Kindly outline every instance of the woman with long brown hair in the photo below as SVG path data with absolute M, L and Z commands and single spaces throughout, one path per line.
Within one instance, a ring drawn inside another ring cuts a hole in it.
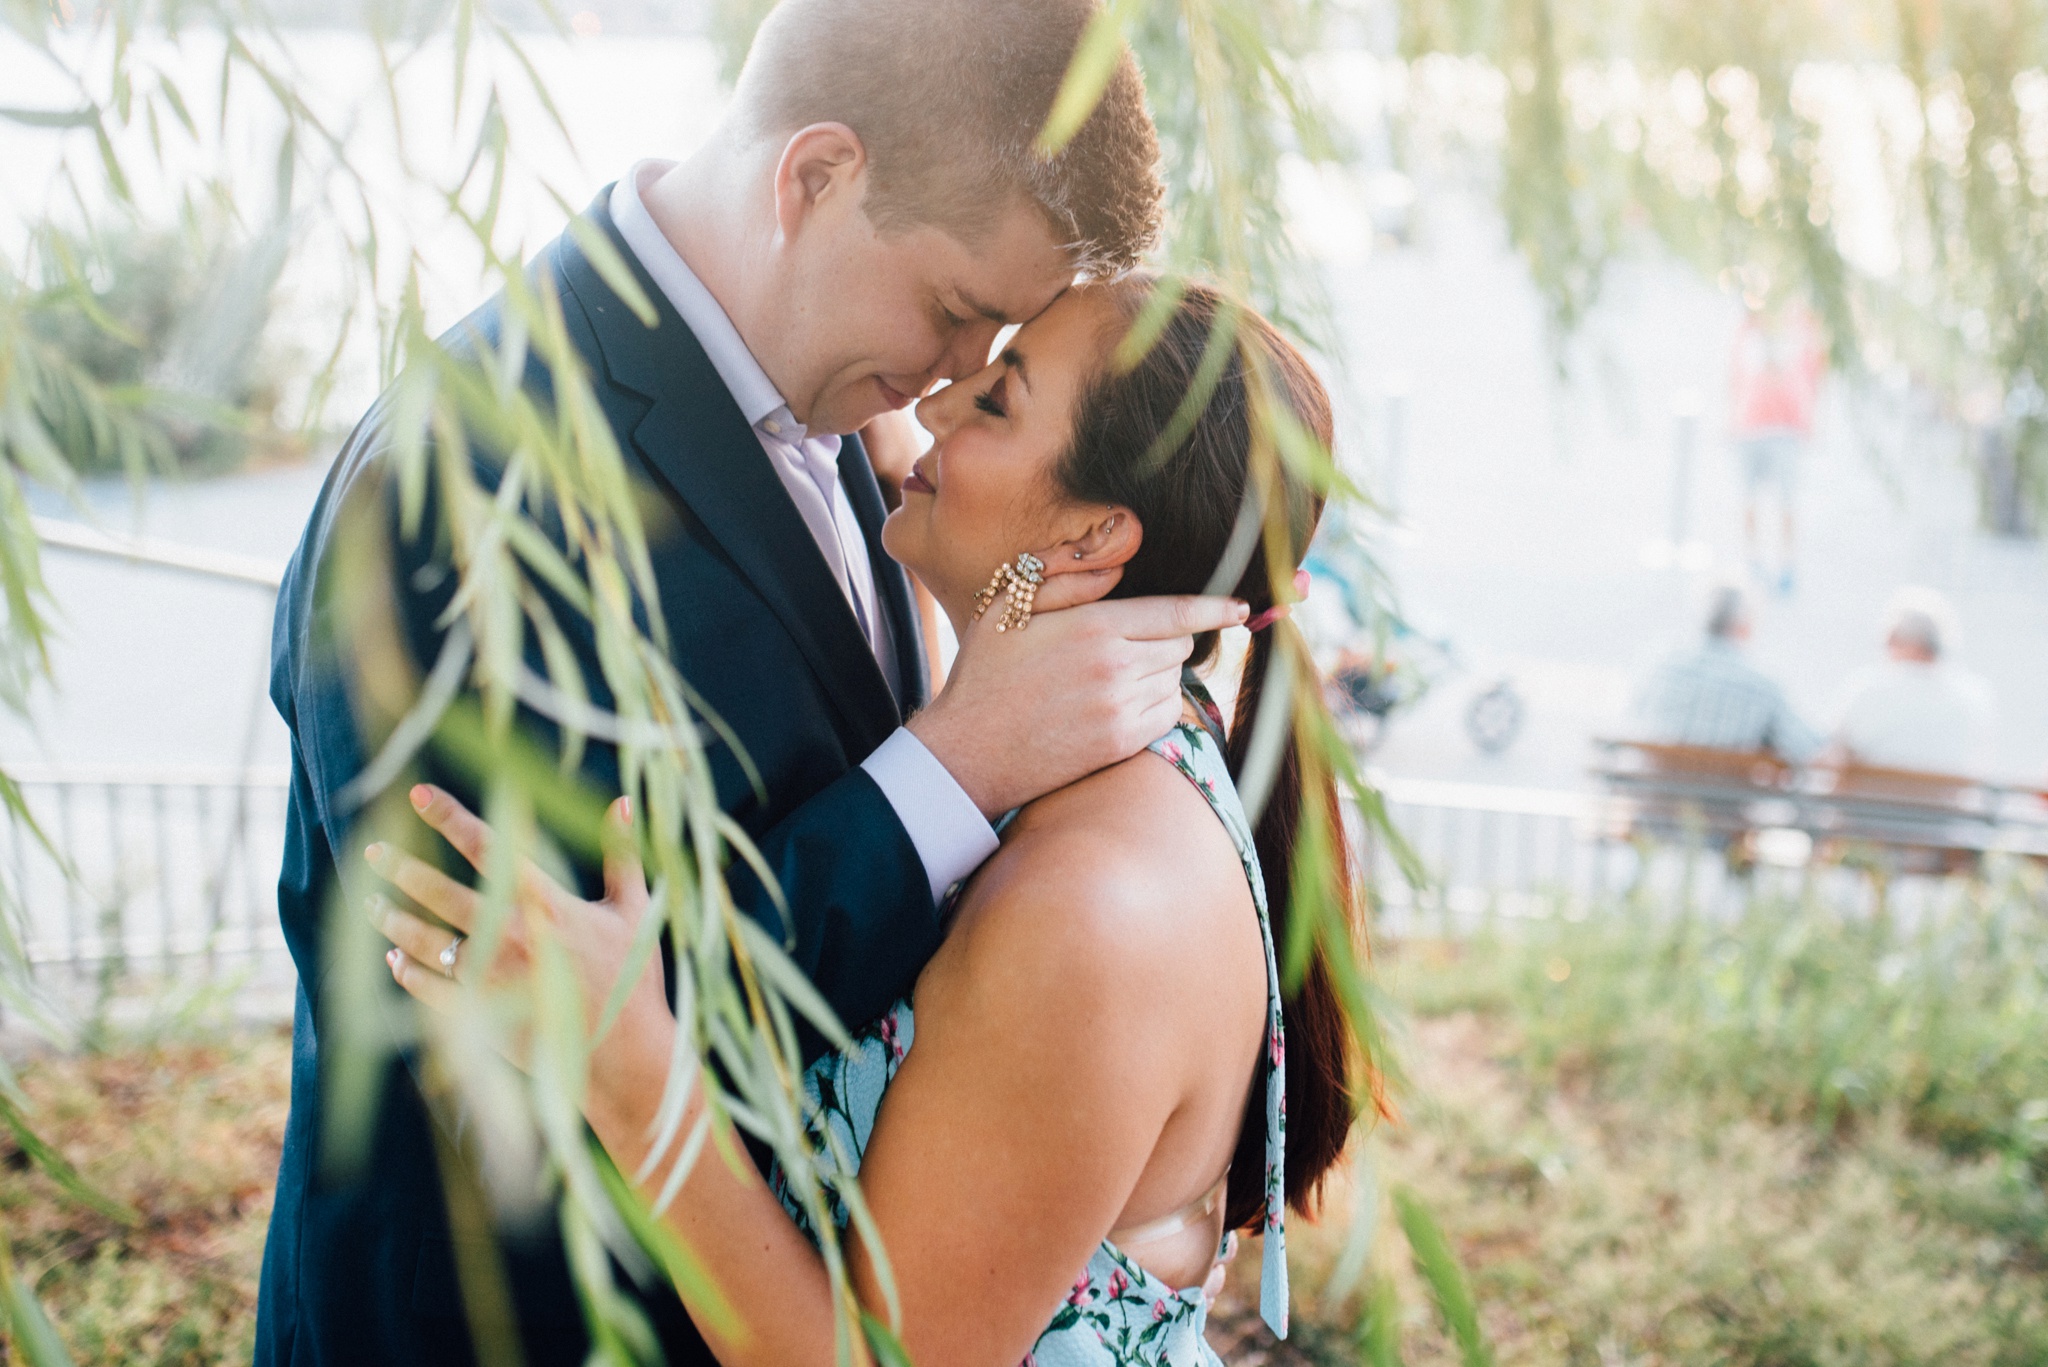
M 893 1273 L 905 1348 L 919 1364 L 1214 1363 L 1202 1334 L 1209 1299 L 1203 1288 L 1234 1230 L 1264 1234 L 1262 1312 L 1285 1333 L 1285 1212 L 1309 1212 L 1372 1087 L 1318 949 L 1297 989 L 1283 994 L 1274 945 L 1284 942 L 1297 831 L 1312 803 L 1334 819 L 1336 794 L 1288 741 L 1255 828 L 1233 788 L 1249 747 L 1321 498 L 1283 462 L 1253 478 L 1258 404 L 1267 403 L 1327 446 L 1333 433 L 1328 396 L 1301 354 L 1265 321 L 1203 286 L 1178 287 L 1160 319 L 1153 280 L 1136 277 L 1073 290 L 1021 330 L 983 372 L 923 399 L 917 416 L 935 437 L 883 531 L 888 552 L 917 574 L 959 628 L 989 613 L 1026 630 L 1038 584 L 1066 572 L 1119 569 L 1118 595 L 1202 592 L 1225 561 L 1245 565 L 1230 592 L 1252 605 L 1252 638 L 1229 728 L 1190 675 L 1183 718 L 1145 752 L 1019 809 L 1002 828 L 1002 849 L 955 895 L 946 940 L 905 1000 L 805 1075 L 816 1126 L 852 1164 Z M 793 1202 L 714 1159 L 694 1166 L 665 1213 L 746 1326 L 741 1334 L 699 1317 L 724 1365 L 831 1361 L 835 1311 L 828 1276 Z M 623 1173 L 638 1173 L 649 1150 L 676 1030 L 658 970 L 649 969 L 592 1056 L 585 1116 Z M 637 865 L 621 857 L 607 867 L 607 899 L 586 903 L 533 874 L 520 895 L 575 954 L 590 1002 L 607 1000 L 650 899 Z M 495 964 L 463 963 L 445 930 L 389 904 L 378 910 L 398 982 L 431 1006 L 460 1005 L 451 973 L 522 974 L 532 934 L 516 915 Z M 371 859 L 396 886 L 460 933 L 475 922 L 476 894 L 380 848 Z M 414 792 L 423 816 L 481 870 L 488 829 L 443 792 Z M 855 1290 L 878 1315 L 885 1303 L 870 1248 L 848 1238 Z M 1333 884 L 1350 903 L 1339 820 Z M 1214 657 L 1215 638 L 1198 643 L 1196 664 Z

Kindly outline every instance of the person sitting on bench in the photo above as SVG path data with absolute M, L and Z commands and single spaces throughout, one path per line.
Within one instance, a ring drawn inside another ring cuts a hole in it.
M 1871 767 L 1981 778 L 1995 712 L 1992 691 L 1983 680 L 1944 657 L 1954 642 L 1953 614 L 1945 598 L 1930 588 L 1908 587 L 1894 597 L 1886 613 L 1885 659 L 1850 676 L 1834 737 L 1844 753 L 1858 764 Z
M 1753 627 L 1747 594 L 1737 585 L 1717 587 L 1710 599 L 1702 644 L 1669 657 L 1653 672 L 1637 700 L 1637 712 L 1644 737 L 1660 743 L 1737 751 L 1770 751 L 1791 764 L 1804 763 L 1820 750 L 1824 741 L 1792 709 L 1781 686 L 1749 660 L 1745 647 Z

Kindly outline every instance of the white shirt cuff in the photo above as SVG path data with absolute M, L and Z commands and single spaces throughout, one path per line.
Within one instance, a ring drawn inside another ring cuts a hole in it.
M 901 727 L 863 762 L 862 767 L 881 789 L 908 834 L 927 872 L 935 905 L 941 905 L 953 885 L 969 876 L 1000 847 L 992 826 L 940 761 L 909 731 Z

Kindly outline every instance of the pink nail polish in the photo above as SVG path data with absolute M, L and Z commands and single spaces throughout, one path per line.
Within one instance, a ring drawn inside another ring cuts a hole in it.
M 413 785 L 409 792 L 409 799 L 416 810 L 423 811 L 432 800 L 432 791 L 427 785 Z

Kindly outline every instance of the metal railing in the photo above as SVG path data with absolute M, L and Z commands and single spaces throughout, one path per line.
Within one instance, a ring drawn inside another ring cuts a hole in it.
M 268 986 L 289 985 L 290 967 L 276 913 L 275 886 L 282 855 L 288 777 L 282 770 L 102 769 L 32 765 L 6 766 L 21 787 L 41 837 L 10 819 L 0 851 L 27 913 L 27 949 L 32 963 L 69 976 L 150 973 L 201 983 L 253 967 Z M 1620 841 L 1613 795 L 1375 776 L 1392 821 L 1428 873 L 1422 888 L 1412 887 L 1382 841 L 1363 840 L 1361 856 L 1377 919 L 1389 931 L 1460 932 L 1488 917 L 1539 915 L 1632 892 L 1673 907 L 1709 905 L 1772 885 L 1812 887 L 1812 867 L 1761 868 L 1739 878 L 1699 844 Z M 282 566 L 251 558 L 102 532 L 79 523 L 37 518 L 38 537 L 53 548 L 275 590 Z M 1854 874 L 1828 870 L 1837 896 L 1863 895 Z
M 284 842 L 288 775 L 282 770 L 175 767 L 117 767 L 8 762 L 3 771 L 20 787 L 28 819 L 7 812 L 0 840 L 5 879 L 22 912 L 24 948 L 41 984 L 63 996 L 89 985 L 103 999 L 130 978 L 159 978 L 193 986 L 233 983 L 262 990 L 263 1010 L 275 1012 L 292 978 L 274 898 Z M 113 533 L 73 520 L 36 515 L 31 522 L 45 548 L 275 592 L 283 579 L 282 563 L 147 537 Z
M 1636 852 L 1602 839 L 1602 804 L 1597 794 L 1374 776 L 1393 824 L 1428 873 L 1424 887 L 1412 887 L 1383 841 L 1367 838 L 1361 848 L 1364 876 L 1382 924 L 1397 930 L 1433 916 L 1458 924 L 1484 914 L 1530 914 L 1563 901 L 1596 899 L 1639 874 Z
M 39 541 L 46 546 L 132 564 L 196 575 L 275 591 L 282 583 L 284 567 L 278 562 L 153 538 L 111 533 L 78 521 L 37 515 L 30 518 Z
M 198 984 L 250 977 L 268 987 L 289 986 L 290 972 L 274 896 L 283 852 L 288 777 L 282 770 L 112 769 L 18 765 L 11 768 L 42 836 L 8 820 L 0 857 L 11 861 L 4 877 L 23 896 L 29 957 L 41 974 L 74 982 L 134 975 Z M 1389 933 L 1464 933 L 1491 918 L 1547 915 L 1626 894 L 1645 895 L 1655 907 L 1712 907 L 1771 888 L 1789 893 L 1821 883 L 1830 897 L 1867 897 L 1867 884 L 1853 870 L 1763 866 L 1739 877 L 1705 847 L 1616 840 L 1610 799 L 1599 794 L 1381 777 L 1377 780 L 1393 822 L 1428 872 L 1424 887 L 1411 887 L 1382 841 L 1364 840 L 1360 855 L 1380 926 Z
M 15 764 L 8 767 L 35 824 L 9 818 L 4 858 L 10 861 L 8 879 L 20 898 L 30 963 L 187 975 L 194 960 L 210 967 L 256 961 L 283 948 L 274 895 L 283 849 L 287 778 L 283 772 L 185 769 L 114 769 Z
M 1849 915 L 1885 910 L 1911 918 L 1956 894 L 1958 883 L 1949 871 L 1909 872 L 1869 863 L 1822 856 L 1819 843 L 1793 828 L 1762 831 L 1742 862 L 1731 862 L 1707 831 L 1643 833 L 1630 821 L 1631 801 L 1611 793 L 1527 789 L 1375 776 L 1393 823 L 1428 874 L 1423 887 L 1411 887 L 1383 840 L 1363 839 L 1360 858 L 1378 924 L 1389 933 L 1464 934 L 1493 918 L 1574 914 L 1594 904 L 1626 899 L 1649 914 L 1734 914 L 1758 896 L 1789 900 L 1817 899 Z M 1999 857 L 2041 857 L 2037 844 L 2019 840 L 1986 844 Z

